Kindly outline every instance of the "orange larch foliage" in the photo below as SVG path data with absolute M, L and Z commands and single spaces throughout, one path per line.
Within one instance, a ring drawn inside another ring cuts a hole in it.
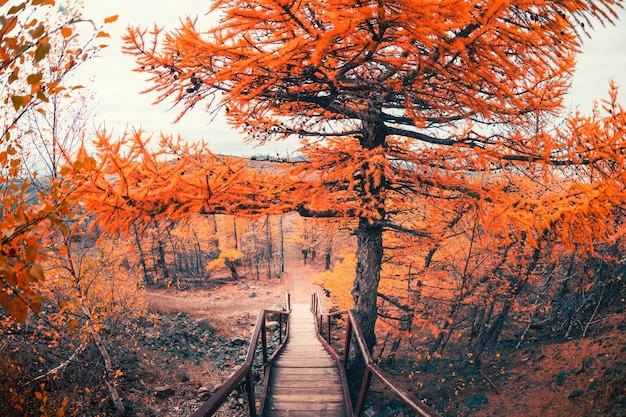
M 411 212 L 423 198 L 444 210 L 461 198 L 470 204 L 498 206 L 505 218 L 501 224 L 510 225 L 508 219 L 518 219 L 515 228 L 527 232 L 537 225 L 534 212 L 548 205 L 562 205 L 562 195 L 552 194 L 529 203 L 516 195 L 529 174 L 539 183 L 563 175 L 558 168 L 594 164 L 616 155 L 601 152 L 604 147 L 581 128 L 553 132 L 550 119 L 560 115 L 563 94 L 567 93 L 583 35 L 597 22 L 610 23 L 615 19 L 614 9 L 623 6 L 623 1 L 459 1 L 311 1 L 307 2 L 220 0 L 210 10 L 222 19 L 214 28 L 197 28 L 194 19 L 183 20 L 180 27 L 171 32 L 130 28 L 125 37 L 125 51 L 135 56 L 138 71 L 149 74 L 149 91 L 157 93 L 156 101 L 174 99 L 181 107 L 181 118 L 187 110 L 204 102 L 212 113 L 224 111 L 228 120 L 252 140 L 262 143 L 298 134 L 306 160 L 292 172 L 290 192 L 281 196 L 293 200 L 302 215 L 351 217 L 358 220 L 356 278 L 352 293 L 357 314 L 369 343 L 373 347 L 384 233 L 387 229 L 428 238 L 432 227 L 411 229 L 395 222 L 400 214 Z M 587 219 L 594 219 L 593 210 L 603 207 L 590 204 Z M 540 221 L 550 223 L 551 207 Z M 590 187 L 577 186 L 587 198 Z M 565 194 L 570 202 L 577 199 L 577 193 Z
M 152 152 L 142 131 L 137 131 L 126 134 L 117 141 L 112 141 L 107 132 L 100 132 L 96 146 L 95 159 L 83 149 L 73 166 L 66 172 L 72 172 L 78 185 L 76 192 L 81 196 L 81 204 L 97 217 L 95 222 L 105 231 L 130 234 L 135 226 L 140 229 L 159 219 L 175 220 L 188 218 L 197 214 L 255 214 L 261 212 L 282 212 L 287 210 L 291 203 L 276 197 L 286 191 L 289 184 L 274 182 L 271 177 L 260 175 L 239 159 L 214 155 L 202 144 L 189 145 L 180 143 L 180 139 L 162 135 L 158 150 Z

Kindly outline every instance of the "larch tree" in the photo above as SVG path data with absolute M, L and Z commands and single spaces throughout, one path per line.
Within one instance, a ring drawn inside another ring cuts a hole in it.
M 149 74 L 150 91 L 157 93 L 156 102 L 171 100 L 181 106 L 181 117 L 196 105 L 207 104 L 210 113 L 224 111 L 229 122 L 258 144 L 299 135 L 305 160 L 290 172 L 289 204 L 303 216 L 352 218 L 356 220 L 357 252 L 356 273 L 352 292 L 354 308 L 370 347 L 374 346 L 378 288 L 384 252 L 384 233 L 388 230 L 429 238 L 428 220 L 417 230 L 394 221 L 398 214 L 410 212 L 420 197 L 442 206 L 465 198 L 477 204 L 502 204 L 504 217 L 518 210 L 532 210 L 513 192 L 517 181 L 528 168 L 550 173 L 549 167 L 589 163 L 596 144 L 585 145 L 575 131 L 570 137 L 555 133 L 546 121 L 561 114 L 563 96 L 568 92 L 575 67 L 575 57 L 587 32 L 596 23 L 614 23 L 616 8 L 624 7 L 621 0 L 576 1 L 514 0 L 475 1 L 370 0 L 304 1 L 276 0 L 217 0 L 210 11 L 221 19 L 215 27 L 204 29 L 189 17 L 173 32 L 130 28 L 125 37 L 125 51 L 135 56 L 139 71 Z

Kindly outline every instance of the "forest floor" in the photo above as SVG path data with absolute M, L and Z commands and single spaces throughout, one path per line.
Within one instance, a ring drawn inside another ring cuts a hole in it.
M 619 315 L 611 317 L 596 325 L 588 338 L 552 343 L 528 343 L 518 349 L 513 346 L 502 346 L 491 360 L 485 360 L 481 369 L 464 370 L 441 363 L 428 373 L 410 372 L 412 360 L 398 361 L 396 377 L 409 388 L 418 384 L 421 397 L 425 398 L 446 416 L 508 417 L 609 416 L 626 416 L 626 325 Z M 137 412 L 138 417 L 188 415 L 199 406 L 208 395 L 228 377 L 242 360 L 259 310 L 284 305 L 285 293 L 290 292 L 292 303 L 309 303 L 311 294 L 322 290 L 310 280 L 312 275 L 323 270 L 322 259 L 304 264 L 301 254 L 292 249 L 287 255 L 285 274 L 275 279 L 225 281 L 213 287 L 180 291 L 164 290 L 150 290 L 148 296 L 150 311 L 160 314 L 162 323 L 172 328 L 182 321 L 201 322 L 208 320 L 215 348 L 204 355 L 201 350 L 187 358 L 178 357 L 178 363 L 173 363 L 171 358 L 159 361 L 155 355 L 152 383 L 172 389 L 167 398 L 155 399 L 145 406 L 148 413 Z M 235 393 L 217 416 L 225 417 L 245 415 L 241 397 Z M 371 416 L 404 416 L 408 414 L 400 408 L 391 406 L 369 411 Z M 373 394 L 379 401 L 393 403 L 390 399 L 379 395 Z

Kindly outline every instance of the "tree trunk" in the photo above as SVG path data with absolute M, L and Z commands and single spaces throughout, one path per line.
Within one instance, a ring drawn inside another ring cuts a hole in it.
M 267 262 L 267 278 L 271 280 L 272 274 L 271 265 L 274 257 L 273 250 L 273 246 L 271 230 L 271 225 L 270 216 L 266 214 L 265 226 L 266 224 L 266 240 L 267 254 L 266 258 Z
M 380 277 L 383 249 L 383 231 L 382 226 L 370 223 L 367 219 L 360 219 L 356 233 L 357 237 L 357 257 L 356 274 L 352 294 L 354 302 L 354 311 L 364 335 L 367 345 L 371 352 L 376 343 L 375 331 L 375 325 L 377 317 L 377 296 Z
M 233 229 L 234 247 L 235 249 L 239 249 L 238 240 L 237 230 L 237 226 L 236 217 L 233 217 Z
M 214 213 L 211 217 L 212 218 L 212 222 L 213 242 L 214 248 L 216 253 L 219 253 L 219 244 L 220 246 L 218 231 L 218 227 L 217 223 L 216 216 Z
M 146 285 L 155 284 L 151 278 L 147 268 L 145 257 L 141 244 L 139 233 L 135 224 L 133 224 L 133 228 L 135 235 L 135 239 L 138 251 L 139 251 L 139 261 L 142 268 L 143 274 L 143 280 Z
M 280 219 L 280 268 L 281 276 L 285 271 L 285 260 L 284 239 L 284 234 L 283 221 L 284 215 L 281 215 L 279 219 Z
M 123 404 L 122 399 L 116 387 L 115 380 L 115 372 L 110 355 L 100 335 L 99 331 L 92 321 L 92 315 L 83 295 L 83 292 L 79 284 L 79 280 L 74 273 L 74 283 L 77 296 L 78 305 L 79 305 L 86 319 L 86 326 L 90 336 L 100 353 L 104 361 L 105 368 L 104 381 L 117 411 L 121 414 L 125 413 L 125 408 Z M 73 272 L 73 267 L 71 269 Z

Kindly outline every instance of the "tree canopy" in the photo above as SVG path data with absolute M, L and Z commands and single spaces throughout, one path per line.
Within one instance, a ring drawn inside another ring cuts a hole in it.
M 595 24 L 613 23 L 620 1 L 447 1 L 434 3 L 419 1 L 229 1 L 216 1 L 211 11 L 221 18 L 218 26 L 198 29 L 189 17 L 174 32 L 130 28 L 125 37 L 125 51 L 135 56 L 139 71 L 149 74 L 150 91 L 157 92 L 157 101 L 173 100 L 181 106 L 181 117 L 195 105 L 206 104 L 211 112 L 224 111 L 229 122 L 253 140 L 262 143 L 298 134 L 306 160 L 290 171 L 292 205 L 303 215 L 357 218 L 358 249 L 353 295 L 356 311 L 371 347 L 374 343 L 377 291 L 384 251 L 383 232 L 391 230 L 422 237 L 425 245 L 433 245 L 435 217 L 446 217 L 449 224 L 463 206 L 489 207 L 490 223 L 506 235 L 508 228 L 530 234 L 542 225 L 560 222 L 583 194 L 586 202 L 596 187 L 590 178 L 576 178 L 568 190 L 555 188 L 537 197 L 525 192 L 524 182 L 546 183 L 548 177 L 571 178 L 576 166 L 598 166 L 622 153 L 624 136 L 591 132 L 593 123 L 574 114 L 559 127 L 555 122 L 563 115 L 562 98 L 568 91 L 582 39 Z M 582 210 L 575 210 L 575 219 L 593 219 L 588 203 Z M 616 106 L 615 132 L 623 132 L 622 110 Z M 437 216 L 416 224 L 402 220 L 414 215 Z M 423 211 L 424 201 L 432 208 Z

